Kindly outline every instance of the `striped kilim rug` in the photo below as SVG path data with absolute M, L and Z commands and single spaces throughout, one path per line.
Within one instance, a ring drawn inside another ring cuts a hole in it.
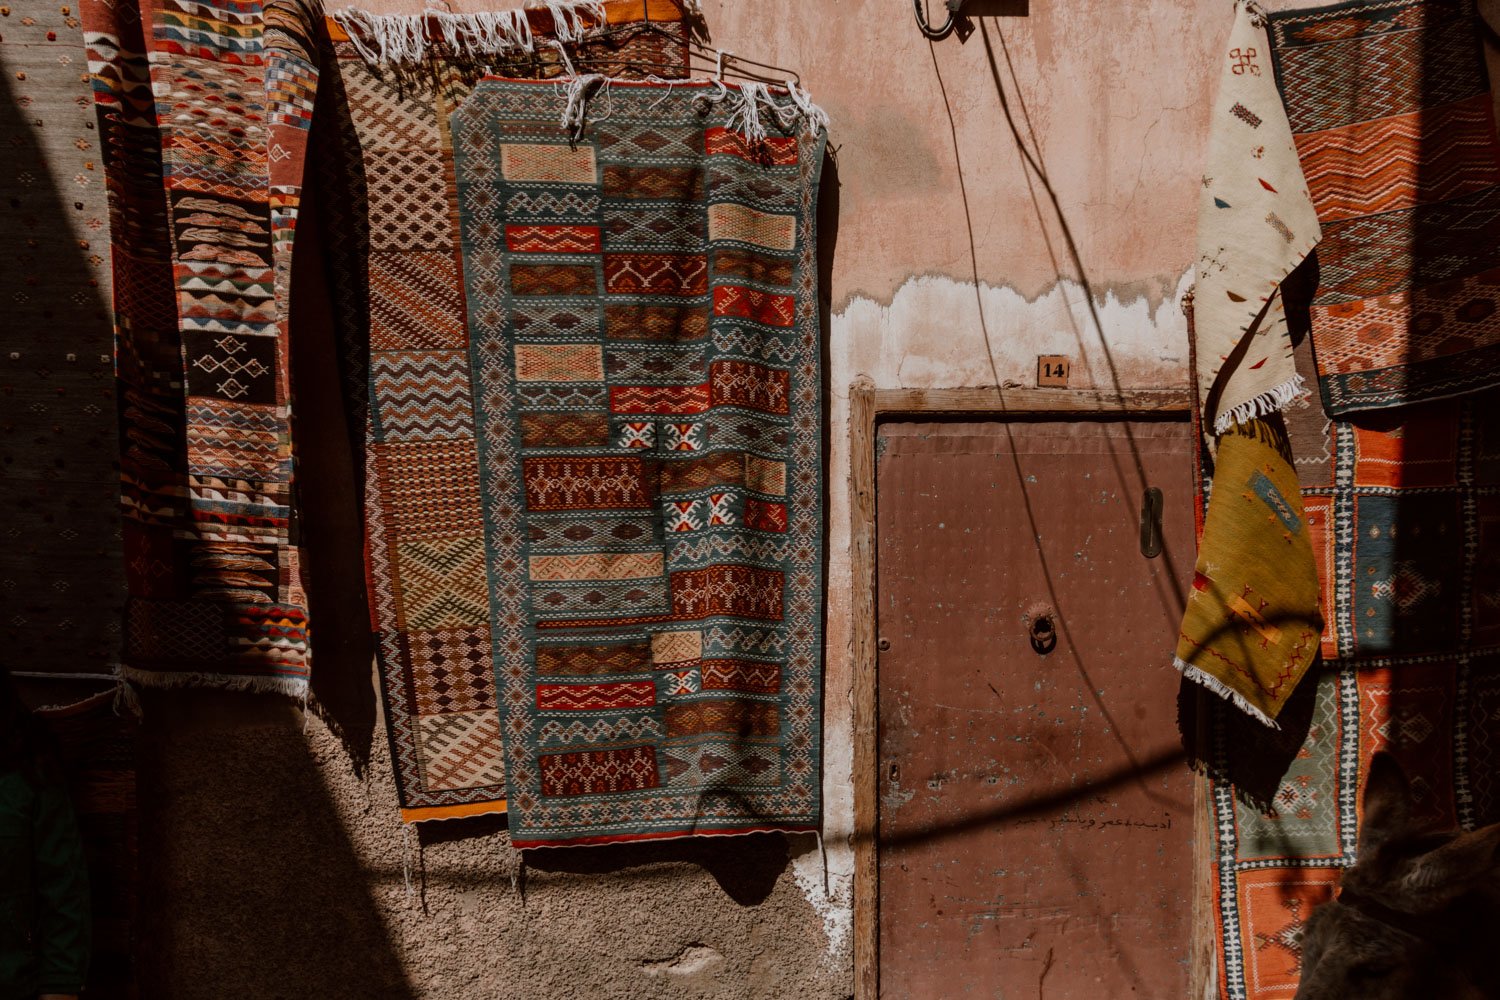
M 775 98 L 791 118 L 779 130 L 769 107 L 750 88 L 613 83 L 595 93 L 577 130 L 558 125 L 568 95 L 552 84 L 486 79 L 452 118 L 482 487 L 490 637 L 498 668 L 513 842 L 530 847 L 816 827 L 819 811 L 823 506 L 820 349 L 816 291 L 814 203 L 825 135 L 783 95 Z M 771 123 L 767 139 L 751 143 L 741 134 L 747 105 Z
M 337 337 L 341 341 L 355 452 L 363 456 L 365 520 L 370 590 L 385 708 L 403 815 L 408 823 L 505 811 L 505 777 L 484 553 L 484 528 L 468 349 L 469 343 L 449 116 L 468 96 L 486 61 L 512 72 L 554 76 L 564 71 L 552 15 L 544 9 L 525 12 L 536 43 L 530 48 L 466 54 L 443 47 L 439 28 L 421 18 L 342 17 L 329 23 L 330 46 L 314 136 L 320 218 L 324 224 Z M 687 68 L 682 8 L 673 2 L 606 4 L 605 12 L 618 35 L 609 40 L 569 41 L 569 50 L 619 59 L 623 73 L 635 62 Z M 373 29 L 422 33 L 429 46 L 419 62 L 364 58 L 374 44 Z M 648 14 L 656 25 L 648 31 L 639 19 Z
M 1328 413 L 1344 414 L 1454 396 L 1500 383 L 1500 154 L 1480 32 L 1482 25 L 1472 0 L 1363 0 L 1355 3 L 1272 14 L 1269 25 L 1277 77 L 1324 236 L 1317 253 L 1322 282 L 1313 305 L 1313 332 L 1319 380 Z
M 294 517 L 286 335 L 291 251 L 316 74 L 307 36 L 308 13 L 299 1 L 163 0 L 147 5 L 86 0 L 81 9 L 105 153 L 115 239 L 114 286 L 120 379 L 125 560 L 129 593 L 125 674 L 137 682 L 170 686 L 189 683 L 303 694 L 308 676 L 306 621 Z
M 1308 677 L 1305 704 L 1282 715 L 1299 717 L 1276 734 L 1228 707 L 1217 707 L 1216 780 L 1211 805 L 1217 837 L 1222 996 L 1229 998 L 1292 998 L 1297 987 L 1302 929 L 1313 908 L 1332 895 L 1341 872 L 1355 860 L 1359 789 L 1374 752 L 1389 748 L 1415 779 L 1419 815 L 1433 823 L 1471 827 L 1500 820 L 1500 559 L 1500 401 L 1493 392 L 1345 420 L 1326 416 L 1315 395 L 1289 407 L 1286 413 L 1323 592 L 1322 661 Z M 1287 763 L 1285 773 L 1261 794 L 1269 807 L 1255 807 L 1225 776 L 1274 756 Z M 1313 358 L 1304 344 L 1297 360 L 1310 378 Z

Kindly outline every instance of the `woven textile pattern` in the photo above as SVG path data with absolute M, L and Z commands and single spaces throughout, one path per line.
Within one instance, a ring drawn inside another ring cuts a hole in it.
M 1186 676 L 1271 726 L 1315 656 L 1318 628 L 1315 581 L 1304 520 L 1295 495 L 1295 479 L 1277 411 L 1292 399 L 1300 386 L 1279 285 L 1320 239 L 1320 231 L 1272 75 L 1262 14 L 1248 2 L 1240 2 L 1221 57 L 1219 88 L 1212 114 L 1207 162 L 1199 196 L 1195 370 L 1205 424 L 1219 439 L 1221 500 L 1209 505 L 1191 593 L 1173 663 Z
M 1209 504 L 1192 588 L 1175 655 L 1193 680 L 1204 683 L 1263 721 L 1275 720 L 1318 654 L 1323 623 L 1319 613 L 1319 586 L 1311 550 L 1309 525 L 1298 494 L 1297 478 L 1279 415 L 1235 425 L 1219 439 L 1215 466 L 1213 499 Z
M 125 591 L 120 534 L 119 438 L 114 386 L 114 336 L 110 313 L 110 236 L 103 156 L 89 84 L 81 23 L 74 8 L 61 4 L 34 4 L 0 9 L 0 60 L 8 99 L 0 134 L 7 161 L 0 175 L 0 223 L 8 237 L 0 260 L 0 301 L 5 319 L 5 349 L 0 357 L 0 510 L 5 511 L 4 545 L 0 547 L 0 595 L 5 600 L 3 665 L 28 672 L 107 673 L 120 662 Z
M 115 260 L 116 321 L 120 340 L 126 561 L 130 594 L 126 649 L 127 677 L 152 684 L 197 683 L 299 694 L 305 691 L 308 666 L 306 623 L 293 511 L 290 418 L 285 341 L 291 246 L 317 74 L 307 42 L 308 13 L 294 0 L 264 4 L 214 0 L 167 0 L 146 10 L 97 2 L 84 8 L 99 117 L 108 148 L 113 217 L 123 250 Z
M 334 25 L 329 60 L 338 70 L 324 83 L 313 140 L 319 169 L 319 194 L 351 424 L 361 430 L 354 446 L 364 456 L 367 556 L 382 687 L 403 816 L 409 822 L 506 811 L 504 765 L 485 578 L 484 537 L 449 114 L 469 95 L 477 68 L 433 56 L 421 75 L 370 67 Z M 584 52 L 617 52 L 624 60 L 687 65 L 680 41 L 654 31 L 607 43 L 585 43 Z M 531 71 L 551 75 L 563 69 L 555 50 L 543 50 Z M 517 61 L 508 71 L 527 72 L 527 61 Z
M 1287 410 L 1307 520 L 1323 583 L 1324 659 L 1308 680 L 1316 684 L 1309 728 L 1266 812 L 1238 800 L 1233 785 L 1216 780 L 1211 799 L 1218 839 L 1222 995 L 1229 998 L 1291 998 L 1296 989 L 1302 927 L 1314 907 L 1332 895 L 1341 871 L 1355 860 L 1358 791 L 1373 753 L 1389 748 L 1413 776 L 1420 819 L 1472 828 L 1500 818 L 1500 605 L 1500 399 L 1490 392 L 1464 401 L 1439 401 L 1348 422 L 1327 417 L 1314 397 Z M 1257 753 L 1260 736 L 1247 736 L 1224 709 L 1220 714 L 1216 756 L 1221 766 L 1236 753 Z M 1310 375 L 1313 360 L 1304 346 L 1298 361 Z
M 1198 336 L 1197 375 L 1207 425 L 1217 433 L 1283 406 L 1296 390 L 1296 373 L 1279 284 L 1306 256 L 1319 239 L 1319 228 L 1272 75 L 1262 16 L 1246 2 L 1237 2 L 1234 25 L 1221 49 L 1220 81 L 1211 119 L 1208 154 L 1199 195 L 1196 311 Z
M 1321 389 L 1329 413 L 1343 414 L 1453 396 L 1500 383 L 1500 315 L 1494 282 L 1500 271 L 1500 155 L 1480 34 L 1481 24 L 1472 0 L 1386 0 L 1278 13 L 1270 19 L 1277 75 L 1325 237 L 1318 253 L 1322 281 L 1313 308 L 1313 336 Z
M 162 154 L 141 11 L 133 2 L 115 4 L 89 1 L 81 9 L 108 187 L 116 344 L 116 381 L 120 419 L 120 486 L 124 523 L 122 531 L 129 607 L 138 611 L 141 601 L 175 601 L 185 591 L 186 561 L 177 538 L 187 536 L 185 414 L 182 359 L 162 175 Z M 211 660 L 218 649 L 210 640 L 203 653 Z M 140 631 L 127 622 L 127 633 Z
M 610 111 L 573 141 L 557 124 L 561 95 L 548 85 L 485 80 L 453 117 L 484 500 L 492 635 L 499 673 L 513 842 L 523 847 L 815 827 L 819 814 L 822 509 L 820 381 L 813 220 L 823 135 L 774 136 L 754 147 L 726 128 L 726 110 L 696 108 L 699 86 L 612 85 Z

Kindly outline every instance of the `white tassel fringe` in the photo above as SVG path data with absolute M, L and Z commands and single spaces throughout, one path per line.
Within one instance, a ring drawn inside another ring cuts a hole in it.
M 763 143 L 767 135 L 765 126 L 760 119 L 759 106 L 762 102 L 771 104 L 768 88 L 764 83 L 746 82 L 740 85 L 739 99 L 732 102 L 732 108 L 725 127 L 741 133 L 750 144 Z
M 586 121 L 589 102 L 595 92 L 608 86 L 609 79 L 601 74 L 585 74 L 580 76 L 576 76 L 566 84 L 565 90 L 567 101 L 560 119 L 561 126 L 567 129 L 574 139 L 581 137 Z
M 1303 393 L 1305 384 L 1301 374 L 1295 374 L 1288 380 L 1218 415 L 1215 421 L 1214 428 L 1216 434 L 1222 435 L 1234 426 L 1285 408 Z
M 536 51 L 536 44 L 525 11 L 546 10 L 552 18 L 554 38 L 547 40 L 560 51 L 571 80 L 566 81 L 567 102 L 561 123 L 579 135 L 587 118 L 587 103 L 599 90 L 607 91 L 612 80 L 599 74 L 577 75 L 563 45 L 582 42 L 608 21 L 603 0 L 540 0 L 518 9 L 460 14 L 430 9 L 419 15 L 379 15 L 351 6 L 329 14 L 348 35 L 360 58 L 373 67 L 421 65 L 440 46 L 444 55 L 477 60 Z M 811 136 L 830 125 L 828 116 L 794 80 L 784 84 L 790 103 L 780 103 L 765 82 L 743 82 L 733 89 L 716 78 L 717 93 L 705 97 L 712 105 L 730 101 L 729 128 L 740 132 L 751 144 L 762 142 L 769 136 L 766 114 L 786 133 L 798 127 Z M 687 0 L 688 13 L 699 14 L 697 0 Z
M 122 709 L 137 719 L 143 718 L 143 710 L 134 686 L 122 676 L 118 680 L 118 685 L 115 691 L 113 708 L 116 715 L 122 714 Z
M 410 854 L 411 828 L 409 824 L 402 824 L 402 841 L 401 848 L 405 894 L 408 904 L 412 900 L 414 893 L 411 869 Z
M 1175 656 L 1172 664 L 1185 678 L 1206 688 L 1221 697 L 1234 703 L 1238 708 L 1267 726 L 1277 730 L 1281 728 L 1277 722 L 1219 679 Z
M 766 83 L 754 82 L 739 83 L 737 92 L 715 78 L 716 92 L 700 99 L 712 104 L 729 103 L 730 111 L 725 127 L 740 132 L 751 145 L 762 142 L 769 136 L 764 115 L 769 115 L 783 132 L 790 132 L 799 127 L 808 135 L 816 135 L 819 130 L 828 128 L 829 116 L 812 101 L 810 95 L 790 79 L 784 84 L 791 103 L 779 103 Z
M 543 0 L 517 9 L 459 14 L 431 9 L 417 15 L 379 15 L 353 6 L 330 12 L 330 16 L 349 36 L 360 58 L 373 67 L 418 65 L 427 59 L 434 44 L 440 42 L 448 55 L 477 59 L 535 51 L 535 41 L 525 12 L 547 10 L 554 24 L 553 34 L 559 42 L 574 43 L 585 40 L 594 27 L 602 27 L 607 19 L 603 0 Z
M 297 700 L 305 698 L 309 683 L 305 679 L 289 678 L 228 675 L 200 672 L 151 671 L 123 666 L 118 673 L 122 679 L 145 687 L 162 688 L 199 687 L 225 690 L 281 694 Z
M 802 114 L 802 125 L 809 135 L 814 135 L 820 130 L 828 130 L 831 120 L 825 111 L 813 103 L 808 92 L 800 87 L 795 81 L 789 79 L 784 83 L 791 99 Z

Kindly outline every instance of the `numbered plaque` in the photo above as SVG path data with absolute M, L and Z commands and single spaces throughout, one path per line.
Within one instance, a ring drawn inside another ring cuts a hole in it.
M 1043 355 L 1038 357 L 1037 366 L 1037 386 L 1066 388 L 1069 383 L 1071 362 L 1067 356 L 1053 355 Z

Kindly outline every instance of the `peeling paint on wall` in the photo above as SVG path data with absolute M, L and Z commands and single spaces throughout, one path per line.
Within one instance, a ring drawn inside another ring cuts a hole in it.
M 1174 294 L 1091 289 L 1071 280 L 1060 281 L 1042 295 L 1029 299 L 1011 288 L 957 281 L 943 276 L 913 277 L 898 290 L 888 305 L 857 297 L 832 319 L 833 386 L 845 386 L 857 375 L 868 375 L 880 387 L 963 387 L 1034 384 L 1037 354 L 1064 354 L 1074 360 L 1072 387 L 1177 387 L 1186 385 L 1188 346 L 1185 318 L 1178 304 L 1191 282 L 1191 272 L 1163 282 Z
M 852 962 L 852 939 L 853 917 L 852 909 L 853 887 L 852 854 L 848 870 L 827 869 L 826 889 L 824 860 L 822 852 L 815 848 L 793 858 L 791 871 L 797 885 L 815 912 L 822 920 L 827 943 L 826 956 L 830 967 L 841 967 Z

